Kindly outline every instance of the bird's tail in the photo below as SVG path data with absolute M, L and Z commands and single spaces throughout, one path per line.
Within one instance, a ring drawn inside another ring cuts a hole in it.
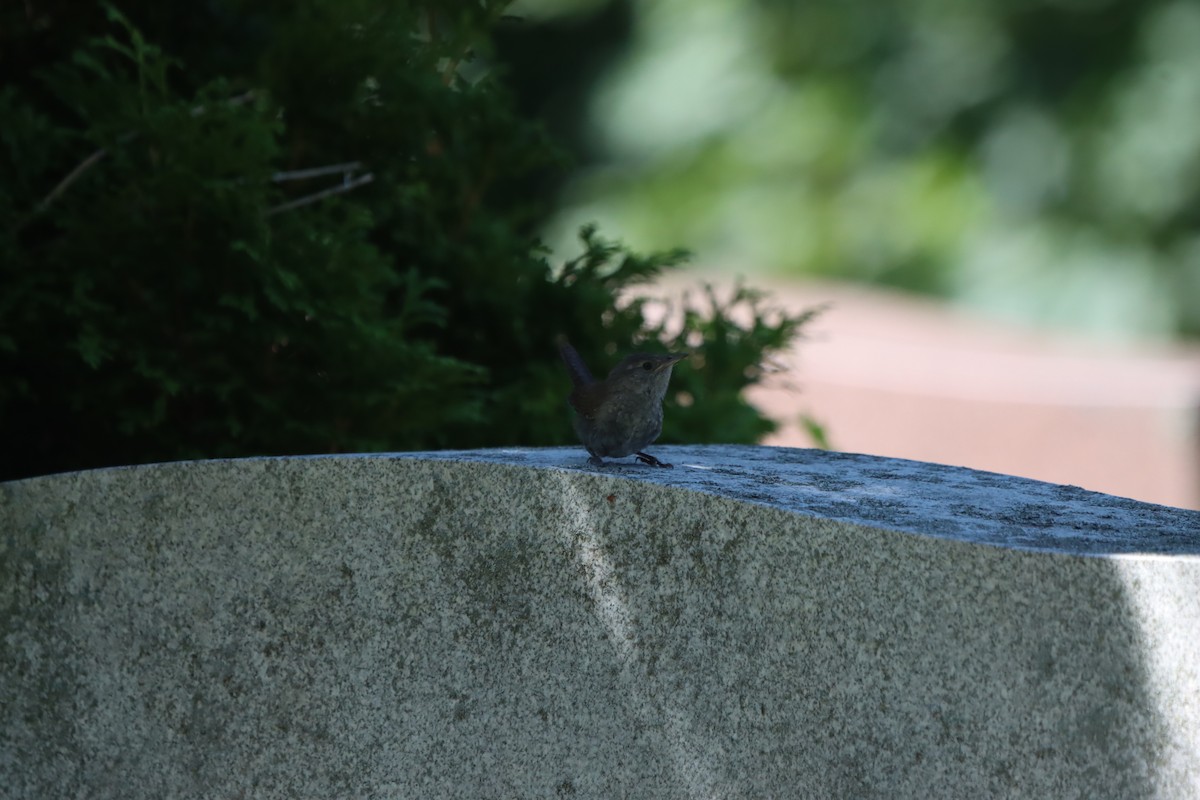
M 556 340 L 560 356 L 566 367 L 573 385 L 577 387 L 591 384 L 595 380 L 590 371 L 578 353 L 563 335 L 559 335 Z

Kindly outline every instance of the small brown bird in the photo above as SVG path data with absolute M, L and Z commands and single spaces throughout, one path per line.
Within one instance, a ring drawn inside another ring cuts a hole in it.
M 574 427 L 579 439 L 591 456 L 589 463 L 602 466 L 604 457 L 615 458 L 636 455 L 638 461 L 654 466 L 672 467 L 641 450 L 660 436 L 663 418 L 662 404 L 674 365 L 686 357 L 687 353 L 663 355 L 636 353 L 625 358 L 602 380 L 595 379 L 577 352 L 565 339 L 560 337 L 558 343 L 560 355 L 568 370 L 574 387 L 569 397 L 570 405 L 575 409 Z

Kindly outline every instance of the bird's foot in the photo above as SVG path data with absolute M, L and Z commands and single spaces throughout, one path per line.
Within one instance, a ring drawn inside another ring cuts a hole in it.
M 594 454 L 591 454 L 587 463 L 592 466 L 603 466 L 605 462 L 604 462 L 602 458 Z
M 674 465 L 663 462 L 653 456 L 643 452 L 636 452 L 636 460 L 651 466 L 666 468 L 672 468 Z

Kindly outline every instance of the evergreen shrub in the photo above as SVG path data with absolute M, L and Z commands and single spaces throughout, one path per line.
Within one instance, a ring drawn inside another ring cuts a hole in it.
M 585 228 L 578 252 L 557 265 L 535 236 L 548 206 L 537 190 L 539 175 L 564 166 L 564 158 L 535 122 L 517 116 L 500 68 L 479 74 L 506 3 L 462 2 L 427 4 L 358 0 L 168 4 L 131 0 L 116 6 L 30 1 L 0 14 L 0 479 L 109 465 L 208 457 L 570 443 L 566 377 L 557 361 L 554 336 L 564 332 L 599 373 L 630 349 L 694 349 L 698 357 L 676 369 L 663 441 L 755 441 L 772 425 L 741 399 L 741 390 L 762 378 L 761 364 L 795 336 L 804 318 L 768 312 L 752 291 L 686 311 L 681 331 L 647 319 L 645 301 L 629 299 L 628 290 L 681 263 L 683 252 L 638 255 Z

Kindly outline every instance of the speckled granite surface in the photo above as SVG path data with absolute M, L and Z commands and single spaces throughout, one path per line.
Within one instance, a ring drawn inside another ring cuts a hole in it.
M 519 448 L 413 454 L 417 457 L 573 469 L 700 491 L 826 519 L 929 535 L 1034 550 L 1092 554 L 1151 553 L 1200 555 L 1200 512 L 1150 504 L 1073 487 L 981 471 L 914 461 L 807 449 L 715 445 L 650 448 L 676 467 L 671 470 L 653 469 L 629 459 L 613 460 L 600 467 L 589 466 L 581 448 Z
M 541 450 L 199 462 L 79 473 L 0 485 L 0 794 L 10 797 L 1196 797 L 1200 784 L 1200 515 L 1019 479 L 901 461 L 795 450 L 709 447 L 654 449 L 677 468 L 586 467 L 582 450 Z

